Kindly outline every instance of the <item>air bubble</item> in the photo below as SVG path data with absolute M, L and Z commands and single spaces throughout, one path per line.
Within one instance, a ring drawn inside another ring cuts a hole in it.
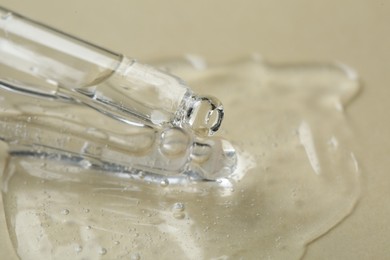
M 84 168 L 88 169 L 89 168 L 92 166 L 91 162 L 85 159 L 84 159 L 80 161 L 80 165 Z
M 185 212 L 184 214 L 185 207 L 184 203 L 178 202 L 177 202 L 173 205 L 172 209 L 173 213 L 173 217 L 177 219 L 184 219 L 185 217 Z
M 140 179 L 144 179 L 145 177 L 145 173 L 143 171 L 139 171 L 138 174 L 138 175 Z
M 31 69 L 30 70 L 32 74 L 36 74 L 39 70 L 38 67 L 33 66 L 29 68 Z
M 71 212 L 67 209 L 63 209 L 61 212 L 62 215 L 67 215 Z
M 140 254 L 138 253 L 132 253 L 130 257 L 131 260 L 140 260 L 141 258 Z
M 180 212 L 184 211 L 185 207 L 185 204 L 180 202 L 177 202 L 173 205 L 172 210 L 175 212 Z
M 169 180 L 167 179 L 163 179 L 162 181 L 161 179 L 160 185 L 163 187 L 167 187 L 169 184 Z
M 99 249 L 98 253 L 101 255 L 105 255 L 107 253 L 107 249 L 102 247 L 102 248 Z
M 101 147 L 98 145 L 93 143 L 85 142 L 83 148 L 82 146 L 81 153 L 83 154 L 87 154 L 95 156 L 100 156 L 102 153 L 102 147 Z
M 81 245 L 76 245 L 74 248 L 75 252 L 79 253 L 82 252 L 83 248 Z

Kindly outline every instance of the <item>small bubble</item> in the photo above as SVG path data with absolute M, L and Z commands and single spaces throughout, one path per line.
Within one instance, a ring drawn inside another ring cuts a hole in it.
M 33 66 L 31 68 L 30 66 L 30 71 L 34 74 L 36 74 L 37 73 L 39 69 L 37 67 Z
M 89 213 L 91 211 L 88 209 L 84 209 L 84 213 Z
M 48 228 L 51 226 L 47 223 L 42 223 L 39 225 L 43 228 Z
M 114 241 L 115 246 L 116 245 L 119 245 L 121 243 L 118 241 Z
M 92 144 L 88 142 L 86 142 L 83 146 L 80 153 L 93 155 L 97 156 L 102 154 L 102 147 L 95 145 L 97 144 Z M 81 163 L 84 161 L 85 161 L 84 159 Z M 87 167 L 89 167 L 88 165 Z
M 101 255 L 105 255 L 107 253 L 107 249 L 102 247 L 103 248 L 100 248 L 98 253 Z
M 145 177 L 145 173 L 143 171 L 139 171 L 138 174 L 138 175 L 140 179 L 144 179 Z
M 88 162 L 90 161 L 83 159 L 85 160 L 81 160 L 80 162 L 80 165 L 84 168 L 90 168 L 92 166 L 91 162 Z
M 185 204 L 180 202 L 176 202 L 173 206 L 172 209 L 174 212 L 183 212 L 185 208 Z
M 92 227 L 88 225 L 89 226 L 86 226 L 87 231 L 88 230 L 92 229 Z
M 167 187 L 169 184 L 169 180 L 168 179 L 164 179 L 160 182 L 160 186 L 165 187 Z
M 79 253 L 82 252 L 83 248 L 81 245 L 76 245 L 74 248 L 75 252 Z
M 62 215 L 67 215 L 71 212 L 67 209 L 63 209 L 61 212 Z
M 132 253 L 130 257 L 131 260 L 140 260 L 141 258 L 140 254 L 138 253 Z

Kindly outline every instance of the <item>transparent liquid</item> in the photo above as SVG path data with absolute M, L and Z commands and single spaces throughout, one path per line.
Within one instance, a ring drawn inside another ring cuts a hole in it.
M 220 134 L 232 143 L 238 154 L 237 168 L 232 175 L 219 177 L 215 182 L 196 181 L 172 183 L 169 178 L 162 178 L 157 182 L 143 179 L 144 175 L 140 173 L 140 178 L 128 178 L 119 171 L 114 174 L 108 170 L 91 168 L 89 161 L 77 160 L 71 156 L 53 159 L 49 156 L 29 157 L 18 154 L 10 157 L 3 175 L 2 192 L 9 234 L 18 255 L 23 259 L 105 259 L 240 259 L 294 259 L 302 257 L 307 245 L 333 228 L 352 213 L 360 194 L 360 168 L 353 152 L 356 142 L 347 121 L 345 106 L 358 92 L 358 82 L 354 73 L 341 65 L 317 64 L 274 66 L 253 57 L 218 66 L 200 69 L 194 64 L 185 60 L 165 61 L 157 64 L 184 78 L 199 92 L 212 94 L 220 98 L 225 105 L 226 117 Z M 108 139 L 111 132 L 123 131 L 120 125 L 109 124 L 101 117 L 83 116 L 79 108 L 63 106 L 39 111 L 39 106 L 26 104 L 14 106 L 9 99 L 3 99 L 8 108 L 4 113 L 21 115 L 36 113 L 62 116 L 69 115 L 74 120 L 101 129 Z M 200 162 L 206 152 L 201 149 L 193 155 Z M 180 148 L 183 138 L 173 135 Z M 141 149 L 141 144 L 134 143 L 134 149 Z

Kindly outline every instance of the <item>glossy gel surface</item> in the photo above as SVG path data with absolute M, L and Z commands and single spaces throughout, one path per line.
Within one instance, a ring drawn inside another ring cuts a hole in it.
M 217 96 L 224 102 L 227 117 L 221 135 L 234 145 L 230 148 L 221 142 L 225 155 L 230 150 L 238 152 L 237 169 L 231 175 L 217 178 L 215 182 L 173 183 L 167 178 L 156 183 L 145 180 L 141 171 L 138 179 L 124 178 L 119 171 L 113 174 L 101 168 L 93 168 L 88 161 L 76 160 L 72 156 L 55 158 L 49 156 L 33 157 L 15 153 L 10 157 L 3 176 L 2 191 L 9 233 L 17 254 L 23 259 L 53 258 L 58 259 L 154 259 L 230 259 L 249 258 L 296 259 L 303 255 L 308 244 L 333 228 L 352 213 L 360 194 L 360 166 L 354 152 L 355 139 L 348 125 L 345 107 L 358 92 L 358 82 L 355 72 L 342 65 L 332 64 L 274 65 L 265 62 L 255 56 L 227 64 L 196 70 L 194 64 L 185 60 L 164 61 L 156 64 L 186 79 L 197 90 Z M 162 152 L 173 158 L 184 151 L 180 148 L 188 142 L 184 134 L 164 132 L 159 145 Z M 192 159 L 201 162 L 207 161 L 208 147 L 202 146 L 192 150 Z M 107 127 L 96 117 L 93 124 L 107 130 L 94 134 L 109 137 L 114 128 Z M 5 112 L 21 115 L 28 112 L 15 107 Z M 91 124 L 91 118 L 86 117 L 85 124 Z M 67 111 L 66 105 L 60 112 Z

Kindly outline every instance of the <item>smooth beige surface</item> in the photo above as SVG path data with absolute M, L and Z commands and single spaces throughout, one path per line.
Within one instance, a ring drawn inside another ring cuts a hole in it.
M 386 200 L 390 192 L 389 162 L 387 158 L 390 151 L 390 124 L 388 115 L 390 91 L 387 85 L 390 81 L 390 53 L 387 48 L 390 44 L 390 36 L 388 26 L 390 22 L 390 3 L 383 1 L 249 1 L 244 2 L 210 1 L 200 1 L 188 3 L 181 1 L 114 1 L 110 3 L 106 1 L 72 1 L 60 2 L 48 1 L 20 2 L 0 0 L 0 4 L 30 17 L 102 45 L 138 58 L 144 60 L 166 57 L 180 56 L 184 53 L 194 53 L 199 54 L 214 62 L 228 60 L 253 52 L 259 52 L 270 60 L 279 62 L 340 60 L 356 68 L 364 83 L 363 92 L 347 111 L 349 120 L 360 140 L 358 155 L 364 169 L 364 182 L 362 199 L 354 214 L 335 229 L 311 245 L 306 255 L 306 259 L 386 259 L 390 251 L 388 246 L 390 221 L 390 205 Z

